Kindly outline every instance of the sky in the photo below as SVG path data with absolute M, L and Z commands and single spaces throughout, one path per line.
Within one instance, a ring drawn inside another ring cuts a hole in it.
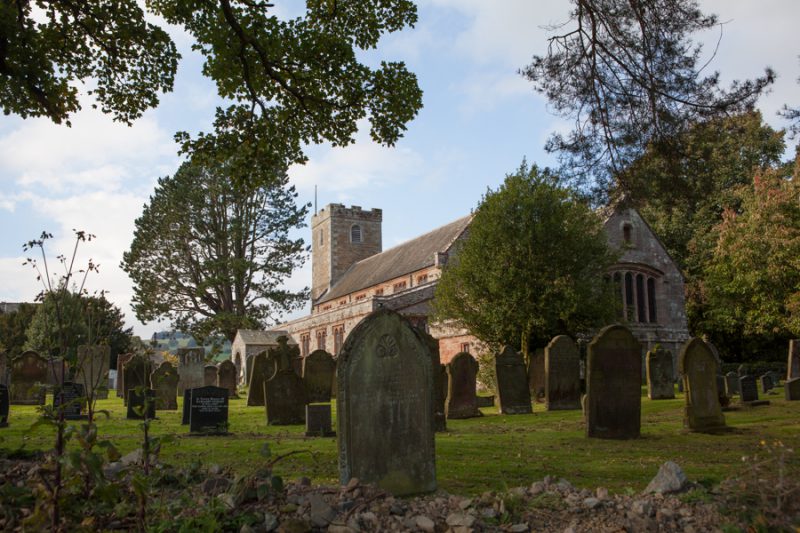
M 546 102 L 518 72 L 537 54 L 546 53 L 548 26 L 565 21 L 570 7 L 566 0 L 418 0 L 419 20 L 415 27 L 383 37 L 377 50 L 362 54 L 366 64 L 375 65 L 381 60 L 405 61 L 423 89 L 423 108 L 394 148 L 373 144 L 364 123 L 353 145 L 341 149 L 322 145 L 307 147 L 308 163 L 288 171 L 302 202 L 313 202 L 316 185 L 318 207 L 333 203 L 383 209 L 384 250 L 461 217 L 476 207 L 487 188 L 494 189 L 525 159 L 540 166 L 555 165 L 555 159 L 542 148 L 552 131 L 568 131 L 569 123 L 550 113 Z M 106 290 L 108 298 L 121 308 L 136 334 L 148 339 L 154 331 L 170 328 L 168 323 L 140 324 L 130 307 L 132 283 L 118 265 L 132 240 L 135 222 L 160 177 L 174 174 L 181 162 L 173 138 L 175 131 L 210 131 L 215 107 L 219 102 L 213 83 L 201 76 L 202 59 L 190 50 L 191 38 L 174 27 L 170 32 L 182 56 L 173 92 L 161 96 L 160 104 L 127 128 L 91 107 L 91 101 L 83 96 L 84 109 L 73 116 L 71 129 L 42 119 L 0 118 L 0 302 L 32 301 L 42 288 L 30 266 L 24 266 L 23 244 L 48 230 L 55 237 L 47 243 L 48 257 L 72 254 L 75 228 L 97 236 L 78 248 L 78 265 L 85 265 L 90 258 L 100 267 L 87 281 L 89 291 Z M 720 72 L 722 83 L 759 76 L 768 65 L 778 72 L 778 80 L 758 104 L 768 125 L 782 129 L 788 124 L 775 113 L 784 105 L 800 106 L 800 43 L 796 32 L 800 3 L 795 0 L 702 0 L 703 11 L 717 14 L 724 23 L 719 49 L 709 68 Z M 310 260 L 286 282 L 293 289 L 311 285 Z M 273 0 L 282 15 L 297 13 L 304 5 L 297 1 Z M 695 37 L 712 52 L 721 34 L 718 29 Z M 297 230 L 308 242 L 309 228 Z M 286 318 L 301 316 L 307 309 Z

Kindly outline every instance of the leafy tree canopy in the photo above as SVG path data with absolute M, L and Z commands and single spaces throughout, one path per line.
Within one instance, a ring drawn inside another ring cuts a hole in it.
M 436 317 L 441 320 L 454 320 L 486 343 L 520 345 L 526 355 L 529 343 L 547 341 L 554 335 L 564 333 L 575 334 L 601 324 L 614 316 L 617 308 L 610 284 L 604 282 L 604 275 L 616 256 L 609 250 L 600 215 L 572 190 L 563 186 L 554 174 L 523 163 L 516 172 L 507 176 L 497 191 L 487 191 L 477 209 L 466 236 L 442 272 L 434 301 Z
M 8 313 L 0 313 L 0 352 L 6 352 L 12 356 L 16 356 L 22 353 L 27 339 L 26 331 L 36 311 L 36 306 L 32 304 L 21 303 L 16 311 Z
M 293 269 L 304 264 L 306 248 L 303 239 L 290 239 L 289 230 L 303 226 L 308 205 L 297 207 L 295 188 L 287 186 L 288 178 L 285 174 L 270 172 L 263 168 L 249 169 L 248 177 L 237 173 L 244 165 L 217 164 L 205 159 L 186 163 L 171 177 L 161 178 L 141 217 L 136 220 L 134 238 L 129 251 L 124 254 L 122 266 L 134 283 L 134 308 L 141 321 L 171 319 L 175 328 L 189 333 L 200 342 L 215 334 L 220 334 L 232 341 L 239 328 L 260 328 L 276 320 L 280 314 L 300 307 L 308 298 L 308 290 L 294 292 L 283 288 L 283 281 L 290 276 Z
M 206 57 L 202 72 L 216 83 L 219 95 L 229 102 L 228 108 L 218 108 L 213 132 L 192 137 L 185 132 L 178 135 L 183 151 L 191 155 L 199 151 L 223 161 L 237 152 L 249 154 L 248 160 L 278 168 L 303 160 L 302 143 L 329 141 L 337 146 L 352 143 L 358 120 L 369 117 L 373 139 L 392 146 L 421 107 L 421 93 L 414 75 L 400 62 L 384 62 L 374 70 L 356 60 L 356 50 L 375 48 L 382 34 L 397 31 L 417 21 L 416 6 L 409 0 L 333 2 L 325 0 L 308 0 L 303 17 L 283 21 L 271 12 L 272 4 L 262 0 L 147 0 L 147 12 L 183 29 L 195 39 L 193 47 Z M 6 114 L 47 117 L 61 124 L 80 108 L 77 82 L 97 84 L 91 91 L 103 111 L 128 124 L 158 102 L 158 93 L 172 90 L 179 54 L 165 29 L 145 20 L 146 14 L 136 0 L 80 1 L 21 0 L 0 3 L 0 106 Z
M 533 57 L 533 62 L 521 71 L 549 101 L 556 113 L 574 123 L 573 130 L 567 135 L 554 134 L 548 142 L 548 150 L 558 152 L 566 172 L 572 177 L 596 186 L 598 191 L 605 192 L 613 178 L 625 189 L 625 169 L 656 142 L 661 149 L 673 149 L 666 141 L 681 134 L 692 124 L 752 108 L 756 99 L 774 79 L 774 74 L 769 68 L 761 78 L 735 83 L 727 90 L 720 87 L 718 74 L 702 75 L 705 64 L 700 64 L 701 48 L 690 39 L 694 33 L 712 28 L 719 23 L 716 16 L 702 14 L 696 0 L 572 0 L 574 7 L 566 23 L 554 27 L 547 54 Z

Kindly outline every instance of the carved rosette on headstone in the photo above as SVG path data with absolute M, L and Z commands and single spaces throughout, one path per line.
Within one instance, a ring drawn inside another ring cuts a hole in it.
M 613 325 L 603 328 L 587 347 L 587 355 L 586 428 L 587 437 L 614 439 L 623 439 L 636 438 L 640 435 L 641 419 L 641 382 L 642 368 L 641 345 L 628 329 L 620 325 Z
M 44 405 L 46 390 L 45 385 L 47 380 L 48 368 L 47 360 L 34 351 L 27 351 L 11 361 L 10 368 L 10 403 L 20 405 Z
M 296 373 L 293 362 L 299 355 L 299 347 L 295 345 L 289 345 L 287 337 L 282 336 L 277 339 L 278 345 L 269 349 L 267 357 L 267 365 L 278 369 L 272 377 L 264 382 L 264 395 L 268 425 L 292 425 L 305 423 L 305 407 L 308 403 L 303 381 Z
M 717 385 L 717 360 L 709 346 L 701 338 L 692 338 L 682 347 L 679 359 L 679 372 L 683 375 L 685 394 L 684 426 L 691 431 L 716 431 L 726 428 L 725 420 L 721 410 Z
M 510 346 L 506 346 L 503 351 L 495 357 L 497 385 L 497 393 L 499 397 L 500 413 L 512 415 L 519 414 L 528 414 L 532 413 L 530 388 L 529 390 L 526 368 L 523 357 Z
M 580 353 L 577 345 L 569 336 L 559 335 L 551 340 L 545 349 L 545 402 L 547 410 L 576 410 L 581 408 L 580 401 Z
M 152 370 L 151 362 L 145 356 L 137 355 L 125 363 L 123 370 L 123 383 L 124 403 L 127 407 L 127 403 L 129 396 L 129 392 L 135 388 L 140 387 L 149 387 L 150 377 Z
M 217 386 L 228 389 L 230 398 L 238 398 L 237 391 L 237 378 L 238 372 L 235 363 L 229 360 L 222 361 L 218 367 L 217 380 Z
M 267 352 L 262 352 L 252 357 L 252 364 L 249 374 L 250 378 L 247 397 L 247 406 L 264 406 L 264 385 L 265 381 L 273 376 L 277 370 L 274 361 L 267 359 Z
M 538 348 L 529 354 L 530 361 L 527 369 L 529 389 L 531 398 L 536 402 L 540 402 L 544 401 L 545 395 L 546 378 L 545 377 L 545 363 L 544 348 Z
M 476 387 L 479 364 L 469 353 L 462 352 L 455 355 L 447 365 L 448 379 L 449 384 L 446 407 L 448 419 L 462 419 L 483 416 L 478 408 L 478 404 Z
M 218 371 L 217 366 L 212 364 L 204 365 L 204 387 L 215 386 L 217 381 Z
M 319 349 L 314 351 L 303 360 L 303 381 L 308 398 L 310 403 L 323 403 L 331 401 L 331 396 L 336 370 L 336 363 L 332 356 L 324 350 Z
M 417 330 L 404 318 L 393 311 L 382 309 L 371 314 L 359 323 L 349 335 L 339 356 L 337 372 L 337 405 L 340 482 L 345 485 L 353 477 L 365 483 L 374 483 L 398 496 L 436 490 L 435 447 L 433 425 L 434 379 L 428 346 Z
M 150 386 L 155 392 L 155 408 L 158 410 L 177 410 L 177 389 L 179 378 L 177 370 L 171 363 L 165 361 L 150 375 Z
M 134 353 L 127 353 L 118 355 L 117 362 L 116 397 L 124 399 L 124 367 L 126 363 L 134 357 Z
M 110 346 L 106 345 L 79 345 L 77 352 L 77 367 L 76 378 L 77 382 L 81 384 L 86 392 L 87 398 L 94 399 L 104 399 L 108 397 L 108 373 L 110 361 Z
M 648 394 L 648 398 L 652 400 L 671 399 L 675 398 L 674 389 L 674 368 L 672 354 L 667 350 L 660 347 L 648 351 L 646 357 L 646 367 Z
M 786 380 L 792 380 L 790 379 L 800 378 L 800 339 L 794 339 L 789 341 L 789 349 L 787 365 L 787 371 Z
M 179 361 L 178 368 L 179 379 L 178 388 L 178 394 L 182 394 L 185 389 L 190 388 L 198 388 L 204 386 L 204 368 L 205 350 L 200 346 L 195 348 L 179 348 L 177 351 Z

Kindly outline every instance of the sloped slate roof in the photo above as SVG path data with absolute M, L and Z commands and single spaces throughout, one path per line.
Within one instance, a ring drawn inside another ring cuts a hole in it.
M 409 241 L 353 264 L 321 299 L 314 304 L 319 304 L 387 281 L 433 265 L 435 253 L 447 251 L 453 243 L 469 225 L 473 215 L 468 215 Z
M 294 342 L 289 335 L 287 331 L 280 330 L 268 331 L 239 329 L 236 333 L 246 345 L 276 345 L 278 337 L 285 336 L 289 338 L 289 344 L 294 344 Z

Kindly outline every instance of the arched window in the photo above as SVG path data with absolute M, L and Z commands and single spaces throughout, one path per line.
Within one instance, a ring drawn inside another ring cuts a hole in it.
M 637 316 L 638 322 L 643 323 L 647 321 L 647 317 L 645 305 L 644 278 L 642 274 L 637 274 L 636 279 L 637 310 Z
M 623 294 L 622 277 L 619 271 L 613 274 L 613 278 L 614 288 L 615 294 L 619 303 L 623 303 Z M 624 306 L 620 306 L 620 318 L 624 318 Z
M 655 283 L 654 278 L 648 278 L 647 283 L 648 300 L 649 308 L 649 322 L 653 323 L 657 322 L 656 304 Z
M 360 225 L 353 225 L 351 228 L 351 242 L 354 243 L 361 243 L 362 241 L 362 233 Z
M 318 233 L 319 237 L 319 244 L 320 246 L 324 245 L 324 233 L 322 229 L 320 229 Z
M 625 311 L 626 319 L 631 322 L 633 321 L 635 316 L 634 311 L 634 292 L 633 275 L 629 272 L 625 272 Z

